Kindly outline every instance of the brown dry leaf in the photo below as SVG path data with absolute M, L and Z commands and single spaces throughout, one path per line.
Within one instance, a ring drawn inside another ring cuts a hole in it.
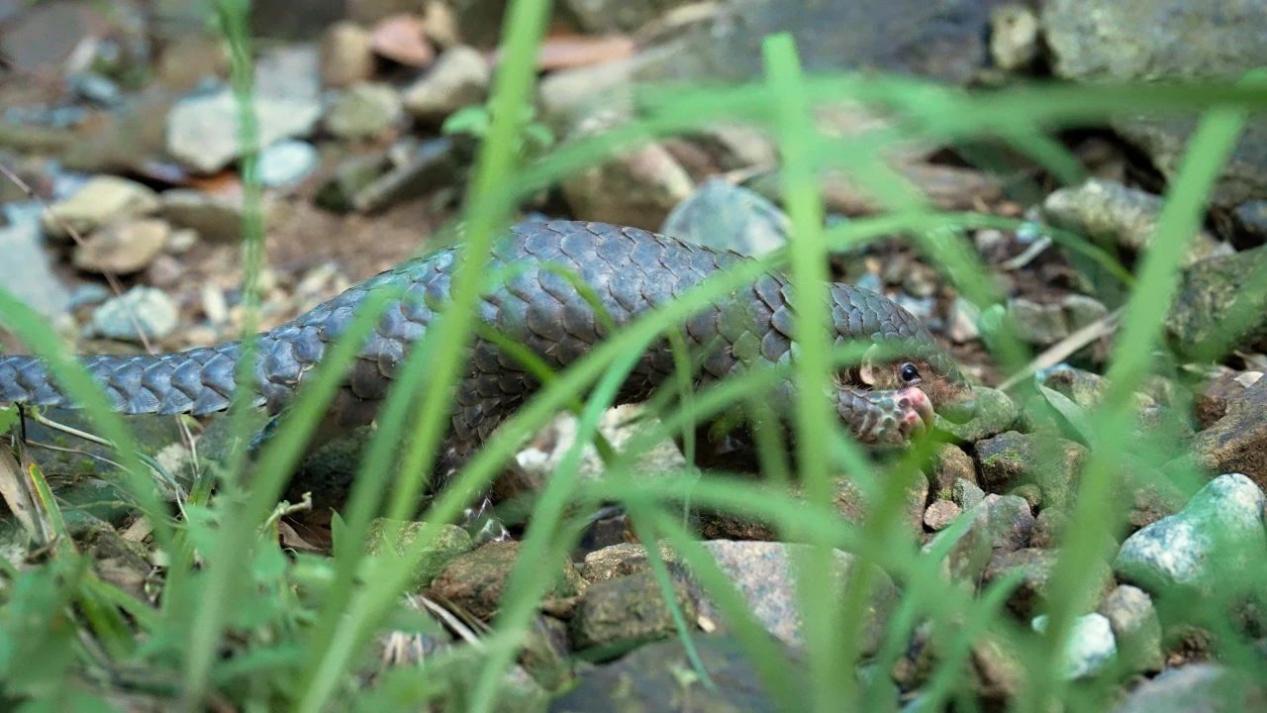
M 21 467 L 7 448 L 0 448 L 0 496 L 28 532 L 41 541 L 47 541 L 47 533 L 43 531 L 41 519 L 22 475 Z
M 417 68 L 427 67 L 435 58 L 435 50 L 426 37 L 424 24 L 420 18 L 406 13 L 385 18 L 376 24 L 372 31 L 372 47 L 375 53 L 400 64 Z
M 280 539 L 283 546 L 297 550 L 318 553 L 324 553 L 327 551 L 314 544 L 309 542 L 300 535 L 295 528 L 283 520 L 278 523 Z

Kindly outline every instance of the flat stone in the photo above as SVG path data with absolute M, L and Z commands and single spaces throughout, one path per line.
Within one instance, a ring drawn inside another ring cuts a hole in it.
M 1267 693 L 1261 685 L 1237 675 L 1234 671 L 1216 663 L 1190 663 L 1179 667 L 1168 669 L 1155 678 L 1143 681 L 1114 709 L 1112 713 L 1240 713 L 1244 711 L 1261 710 L 1267 703 Z
M 1218 476 L 1195 494 L 1180 512 L 1157 521 L 1134 533 L 1123 542 L 1113 565 L 1119 578 L 1155 595 L 1174 591 L 1211 592 L 1225 580 L 1227 573 L 1239 572 L 1259 561 L 1267 547 L 1267 532 L 1263 521 L 1264 495 L 1260 487 L 1243 474 L 1234 473 Z
M 981 480 L 986 489 L 997 493 L 1026 482 L 1040 486 L 1047 505 L 1062 507 L 1070 500 L 1076 486 L 1077 477 L 1087 456 L 1087 449 L 1080 444 L 1052 436 L 1032 435 L 1009 431 L 977 443 L 977 458 L 980 465 Z
M 806 546 L 787 543 L 711 540 L 702 543 L 747 601 L 752 612 L 771 634 L 787 645 L 804 646 L 799 605 L 792 558 Z M 863 613 L 865 622 L 860 629 L 861 638 L 860 649 L 865 653 L 873 652 L 881 639 L 884 623 L 897 597 L 897 590 L 888 576 L 876 569 L 873 573 L 871 595 Z M 836 550 L 831 576 L 833 586 L 841 588 L 859 563 L 852 555 Z
M 407 112 L 418 120 L 438 124 L 460 108 L 483 103 L 487 96 L 491 80 L 491 70 L 482 53 L 469 47 L 459 46 L 446 50 L 435 62 L 430 69 L 403 92 L 403 104 Z
M 105 175 L 92 177 L 70 197 L 52 204 L 42 218 L 42 226 L 47 235 L 54 238 L 68 238 L 72 229 L 82 237 L 107 224 L 151 215 L 159 209 L 158 195 L 146 186 L 126 179 Z
M 293 186 L 301 182 L 316 169 L 320 161 L 319 152 L 311 143 L 299 140 L 283 140 L 272 145 L 260 152 L 257 165 L 258 176 L 261 184 L 268 188 L 284 188 Z
M 75 266 L 79 269 L 97 273 L 130 274 L 144 269 L 161 253 L 172 230 L 165 221 L 154 219 L 145 219 L 112 224 L 92 233 L 83 244 L 76 247 L 73 259 Z
M 239 133 L 239 110 L 237 101 L 231 90 L 225 89 L 209 94 L 190 97 L 179 101 L 168 115 L 166 146 L 169 154 L 193 171 L 207 174 L 214 173 L 227 166 L 241 156 L 242 148 Z M 282 139 L 303 137 L 311 133 L 320 119 L 321 109 L 316 99 L 293 96 L 278 97 L 257 93 L 253 103 L 258 125 L 258 146 L 266 147 Z
M 1223 358 L 1223 353 L 1204 354 L 1212 344 L 1224 344 L 1227 348 L 1258 349 L 1267 348 L 1267 308 L 1259 298 L 1249 306 L 1248 319 L 1237 333 L 1229 334 L 1228 314 L 1243 307 L 1241 303 L 1247 295 L 1242 286 L 1249 284 L 1257 284 L 1267 272 L 1267 246 L 1261 246 L 1222 257 L 1217 257 L 1197 263 L 1183 273 L 1178 293 L 1174 300 L 1166 322 L 1172 345 L 1182 354 L 1201 361 Z M 1252 297 L 1259 297 L 1254 293 L 1248 293 Z
M 720 250 L 733 250 L 750 256 L 759 257 L 787 245 L 790 223 L 786 215 L 776 206 L 761 195 L 721 179 L 715 178 L 707 181 L 671 211 L 660 230 L 663 234 Z
M 178 324 L 178 310 L 173 301 L 163 291 L 138 285 L 120 296 L 107 301 L 93 312 L 92 325 L 94 333 L 102 337 L 140 343 L 143 335 L 148 340 L 160 340 L 171 334 Z
M 242 197 L 214 195 L 191 189 L 172 189 L 161 194 L 162 216 L 174 226 L 195 230 L 204 239 L 215 242 L 237 242 L 242 239 L 244 207 Z M 269 212 L 267 204 L 264 208 L 266 220 Z
M 7 225 L 0 221 L 0 255 L 6 256 L 0 262 L 0 284 L 25 304 L 43 316 L 50 319 L 62 314 L 72 305 L 70 289 L 54 271 L 51 255 L 44 245 L 44 238 L 40 225 L 41 206 L 38 202 L 4 204 L 3 211 L 8 220 Z

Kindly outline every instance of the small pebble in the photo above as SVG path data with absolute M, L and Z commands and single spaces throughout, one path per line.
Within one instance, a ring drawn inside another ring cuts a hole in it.
M 924 524 L 930 529 L 935 532 L 946 529 L 961 513 L 960 505 L 948 500 L 937 500 L 926 508 L 924 515 Z

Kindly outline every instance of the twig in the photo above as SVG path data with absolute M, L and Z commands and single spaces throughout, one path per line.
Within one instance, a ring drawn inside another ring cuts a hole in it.
M 1098 339 L 1113 333 L 1116 329 L 1123 310 L 1119 309 L 1080 329 L 1041 353 L 1024 368 L 1000 384 L 998 388 L 1005 391 L 1012 388 L 1039 371 L 1057 365 L 1079 350 Z

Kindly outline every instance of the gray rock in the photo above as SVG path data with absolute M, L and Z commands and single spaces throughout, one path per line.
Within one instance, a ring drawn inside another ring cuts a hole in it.
M 491 77 L 491 69 L 481 53 L 469 47 L 459 46 L 446 50 L 423 76 L 408 87 L 403 94 L 404 107 L 412 116 L 421 121 L 438 124 L 451 114 L 464 107 L 483 103 L 488 94 Z
M 194 230 L 204 239 L 215 242 L 236 242 L 242 239 L 244 207 L 241 197 L 221 197 L 190 189 L 172 189 L 161 194 L 162 216 L 173 225 Z
M 1180 512 L 1153 523 L 1134 533 L 1123 543 L 1113 564 L 1118 577 L 1156 595 L 1176 589 L 1210 593 L 1231 574 L 1253 566 L 1267 550 L 1267 534 L 1263 520 L 1264 495 L 1261 489 L 1245 475 L 1235 473 L 1218 476 L 1195 494 Z
M 1008 71 L 1020 71 L 1028 67 L 1038 55 L 1039 45 L 1039 21 L 1032 9 L 1021 5 L 1007 4 L 995 8 L 990 16 L 990 55 L 996 66 Z
M 143 217 L 154 213 L 159 207 L 158 196 L 154 191 L 141 184 L 114 176 L 102 175 L 91 178 L 70 197 L 52 204 L 42 218 L 42 226 L 47 235 L 54 238 L 69 238 L 71 229 L 83 236 L 109 223 Z
M 332 175 L 324 182 L 314 197 L 314 202 L 323 209 L 342 213 L 356 210 L 356 197 L 363 191 L 391 169 L 389 160 L 380 154 L 353 156 L 343 160 L 335 168 Z
M 1098 321 L 1108 315 L 1108 309 L 1103 303 L 1091 297 L 1080 294 L 1070 294 L 1063 297 L 1059 304 L 1065 315 L 1066 322 L 1071 333 Z
M 949 434 L 962 443 L 972 443 L 1008 430 L 1015 424 L 1020 413 L 1018 407 L 1007 394 L 996 389 L 979 386 L 975 388 L 977 409 L 972 419 L 962 424 L 956 424 L 938 416 L 936 420 L 937 429 Z
M 664 147 L 658 144 L 650 144 L 616 155 L 601 164 L 575 172 L 563 179 L 561 186 L 564 197 L 578 219 L 625 225 L 651 230 L 658 230 L 670 212 L 689 195 L 693 188 L 690 178 Z
M 1233 671 L 1215 663 L 1191 663 L 1167 670 L 1155 678 L 1141 683 L 1114 709 L 1114 713 L 1236 713 L 1261 709 L 1267 702 L 1267 693 L 1261 685 L 1237 676 Z
M 763 0 L 735 0 L 720 6 L 712 19 L 662 41 L 656 46 L 676 48 L 639 72 L 640 78 L 651 80 L 711 78 L 741 80 L 762 76 L 761 41 L 769 34 L 786 31 L 793 36 L 806 71 L 854 71 L 879 70 L 921 75 L 960 84 L 973 78 L 987 61 L 986 39 L 991 3 L 968 0 L 928 3 L 917 0 L 842 2 L 823 2 L 816 0 L 786 0 L 780 3 Z
M 50 253 L 45 248 L 39 217 L 43 207 L 37 202 L 4 204 L 3 209 L 9 223 L 0 222 L 0 255 L 5 256 L 0 262 L 0 284 L 29 307 L 46 318 L 52 318 L 65 312 L 71 305 L 71 292 L 54 271 Z
M 352 85 L 338 95 L 324 119 L 325 128 L 334 136 L 344 139 L 357 139 L 373 137 L 386 131 L 397 123 L 403 115 L 401 98 L 392 86 L 382 83 L 363 82 Z
M 241 156 L 242 148 L 239 133 L 239 113 L 236 98 L 230 90 L 224 89 L 211 94 L 190 97 L 177 102 L 168 115 L 166 143 L 168 153 L 193 171 L 204 173 L 213 173 L 225 167 Z M 311 133 L 320 118 L 321 108 L 316 99 L 296 96 L 271 96 L 258 89 L 253 103 L 258 125 L 259 146 L 266 147 L 282 139 L 302 137 Z
M 989 491 L 1000 492 L 1021 483 L 1032 483 L 1041 487 L 1047 505 L 1061 507 L 1070 499 L 1075 487 L 1075 482 L 1087 454 L 1087 449 L 1080 444 L 1053 436 L 1031 435 L 1010 431 L 977 443 L 977 457 L 980 464 L 981 482 Z
M 1008 301 L 1007 308 L 1010 317 L 1020 339 L 1035 346 L 1049 346 L 1069 336 L 1070 330 L 1065 312 L 1061 305 L 1039 303 L 1023 298 L 1013 298 Z
M 1044 217 L 1054 225 L 1095 238 L 1113 242 L 1135 252 L 1140 252 L 1146 249 L 1156 229 L 1163 202 L 1161 197 L 1128 187 L 1116 182 L 1100 179 L 1091 179 L 1079 186 L 1057 190 L 1044 199 L 1043 209 Z M 1200 231 L 1194 237 L 1185 259 L 1185 266 L 1212 256 L 1231 253 L 1231 248 L 1204 231 Z
M 1238 228 L 1257 244 L 1267 243 L 1267 199 L 1247 201 L 1236 208 L 1234 215 Z
M 712 540 L 702 543 L 748 602 L 752 612 L 768 631 L 781 641 L 792 646 L 804 646 L 804 639 L 801 629 L 800 610 L 792 560 L 805 545 L 769 542 Z M 890 578 L 876 569 L 872 573 L 872 588 L 864 614 L 865 624 L 859 629 L 863 639 L 860 647 L 864 654 L 873 652 L 881 639 L 884 624 L 898 594 Z M 836 550 L 832 577 L 837 587 L 841 587 L 856 567 L 861 566 L 853 555 Z
M 756 257 L 762 256 L 787 244 L 790 225 L 787 217 L 779 208 L 761 195 L 718 178 L 707 181 L 671 211 L 660 230 L 664 234 L 717 249 L 732 250 Z
M 375 70 L 375 61 L 372 36 L 370 31 L 353 22 L 344 20 L 336 23 L 328 28 L 323 36 L 320 48 L 321 78 L 324 85 L 330 87 L 345 87 L 372 77 Z
M 93 312 L 92 325 L 95 334 L 107 338 L 141 343 L 141 335 L 150 340 L 162 339 L 171 334 L 178 324 L 178 310 L 173 301 L 162 291 L 141 286 L 137 286 L 120 296 L 107 301 Z
M 1240 79 L 1245 72 L 1267 64 L 1267 19 L 1258 0 L 1055 0 L 1044 4 L 1042 17 L 1047 43 L 1054 56 L 1054 70 L 1059 76 L 1085 81 Z M 1246 129 L 1211 198 L 1216 205 L 1228 207 L 1267 196 L 1267 122 L 1258 117 Z M 1156 166 L 1168 179 L 1173 179 L 1195 123 L 1192 118 L 1125 117 L 1113 122 L 1120 132 L 1152 157 Z
M 92 233 L 74 252 L 73 260 L 76 267 L 82 270 L 99 273 L 128 274 L 143 270 L 161 253 L 171 232 L 170 226 L 164 221 L 156 219 L 143 219 L 119 223 L 114 223 Z
M 942 499 L 951 499 L 957 481 L 962 479 L 972 483 L 976 483 L 976 474 L 975 465 L 972 458 L 960 448 L 952 444 L 943 444 L 938 450 L 933 465 L 930 485 L 935 497 Z
M 1097 610 L 1109 620 L 1118 646 L 1120 658 L 1135 672 L 1152 672 L 1161 670 L 1164 664 L 1162 649 L 1162 632 L 1160 623 L 1150 597 L 1142 590 L 1129 585 L 1121 585 L 1111 590 Z
M 1028 502 L 1020 496 L 989 494 L 978 507 L 985 508 L 991 548 L 996 551 L 1013 551 L 1026 547 L 1034 528 L 1035 520 Z
M 960 478 L 955 481 L 951 489 L 952 500 L 959 505 L 964 511 L 972 509 L 984 501 L 986 494 L 973 480 L 968 480 Z
M 1242 301 L 1247 295 L 1242 286 L 1250 284 L 1261 284 L 1262 276 L 1267 275 L 1267 246 L 1261 246 L 1222 257 L 1217 257 L 1197 263 L 1184 272 L 1178 292 L 1167 317 L 1166 325 L 1174 347 L 1183 354 L 1204 360 L 1223 357 L 1222 353 L 1202 355 L 1211 345 L 1224 344 L 1229 348 L 1253 349 L 1267 347 L 1267 312 L 1260 297 L 1248 306 L 1247 321 L 1231 334 L 1227 316 L 1246 306 Z
M 980 329 L 978 323 L 980 316 L 980 310 L 974 304 L 962 297 L 956 297 L 951 309 L 951 314 L 948 321 L 947 335 L 956 343 L 965 343 L 978 339 L 980 335 Z
M 550 703 L 550 713 L 588 713 L 592 711 L 644 711 L 648 713 L 669 713 L 673 711 L 749 711 L 753 713 L 773 713 L 780 710 L 762 683 L 762 677 L 752 665 L 751 653 L 740 641 L 720 635 L 695 636 L 692 640 L 704 665 L 717 685 L 711 688 L 687 673 L 694 666 L 678 639 L 648 644 L 611 664 L 581 671 L 575 686 Z M 800 656 L 789 649 L 786 654 L 797 672 Z
M 572 639 L 575 648 L 582 649 L 599 646 L 627 645 L 671 636 L 675 629 L 672 616 L 654 576 L 649 572 L 640 572 L 595 583 L 586 589 L 572 621 Z M 675 583 L 677 602 L 689 624 L 696 618 L 695 604 L 685 584 Z
M 489 542 L 472 551 L 461 554 L 450 560 L 432 581 L 428 590 L 432 595 L 454 602 L 471 614 L 486 621 L 492 618 L 499 606 L 502 592 L 519 552 L 519 543 L 515 541 Z M 566 560 L 549 593 L 553 597 L 573 597 L 585 588 L 585 584 L 570 561 Z
M 1063 655 L 1064 674 L 1067 679 L 1074 680 L 1095 675 L 1113 661 L 1117 653 L 1116 643 L 1109 620 L 1101 614 L 1091 613 L 1080 617 L 1075 621 Z M 1048 623 L 1045 615 L 1034 619 L 1032 626 L 1035 631 L 1044 632 Z
M 259 152 L 257 168 L 260 183 L 267 188 L 283 188 L 292 186 L 301 182 L 315 170 L 320 160 L 318 150 L 310 143 L 299 140 L 282 140 Z

